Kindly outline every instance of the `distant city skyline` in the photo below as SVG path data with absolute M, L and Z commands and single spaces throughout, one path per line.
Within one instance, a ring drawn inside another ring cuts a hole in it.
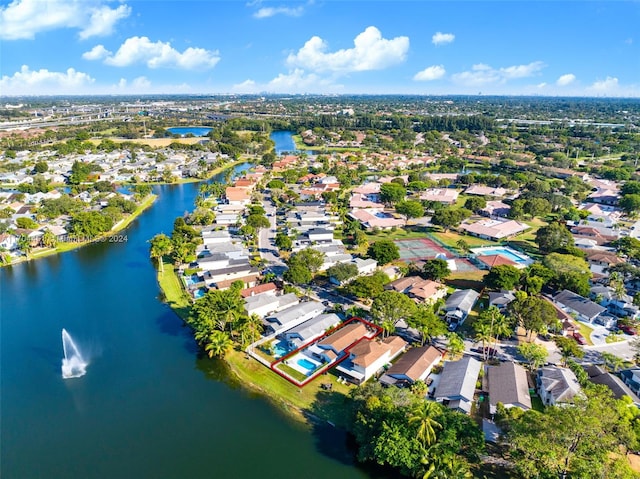
M 349 1 L 327 0 L 284 1 L 64 0 L 0 0 L 0 40 L 3 46 L 0 61 L 0 95 L 42 95 L 284 93 L 330 94 L 520 95 L 615 97 L 640 97 L 640 1 L 389 1 Z

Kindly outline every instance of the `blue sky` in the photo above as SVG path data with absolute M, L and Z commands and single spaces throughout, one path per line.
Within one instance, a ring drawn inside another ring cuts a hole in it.
M 456 1 L 323 0 L 287 1 L 57 0 L 0 0 L 0 95 L 194 93 L 271 93 L 476 94 L 640 97 L 640 1 Z

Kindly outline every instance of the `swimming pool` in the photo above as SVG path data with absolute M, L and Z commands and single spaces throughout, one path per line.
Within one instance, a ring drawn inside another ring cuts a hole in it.
M 277 359 L 287 354 L 291 351 L 284 341 L 279 341 L 273 345 L 273 349 L 274 357 Z
M 194 299 L 199 299 L 205 296 L 206 292 L 204 289 L 201 288 L 196 290 L 193 293 Z
M 317 365 L 311 361 L 303 358 L 304 359 L 299 359 L 297 360 L 297 364 L 308 371 L 308 373 L 310 373 L 314 371 L 317 367 Z
M 495 247 L 489 247 L 472 249 L 472 252 L 479 256 L 500 255 L 516 263 L 526 265 L 530 264 L 534 261 L 531 258 L 524 254 L 516 251 L 508 247 L 499 246 Z
M 185 276 L 184 279 L 185 283 L 187 287 L 192 286 L 197 283 L 201 281 L 200 280 L 197 275 L 194 275 L 190 276 Z

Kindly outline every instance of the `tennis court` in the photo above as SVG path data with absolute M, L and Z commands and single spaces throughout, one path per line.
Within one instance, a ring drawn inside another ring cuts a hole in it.
M 455 255 L 430 239 L 424 238 L 418 239 L 396 240 L 395 243 L 398 246 L 401 260 L 410 261 L 416 261 L 420 260 L 433 259 L 439 256 L 448 259 L 455 258 Z

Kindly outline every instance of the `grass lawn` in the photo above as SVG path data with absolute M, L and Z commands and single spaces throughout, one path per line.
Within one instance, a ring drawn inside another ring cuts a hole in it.
M 345 424 L 344 407 L 347 394 L 351 387 L 337 382 L 337 377 L 331 373 L 322 375 L 302 388 L 297 387 L 257 361 L 249 357 L 243 352 L 234 350 L 226 356 L 225 360 L 244 385 L 252 389 L 262 392 L 270 399 L 288 412 L 301 419 L 306 418 L 309 413 L 321 419 L 329 420 L 338 426 Z M 331 391 L 324 391 L 320 385 L 324 383 L 331 383 L 332 387 Z
M 582 334 L 584 337 L 587 343 L 587 345 L 593 345 L 593 343 L 591 339 L 591 333 L 593 332 L 593 328 L 590 327 L 582 322 L 576 321 L 575 323 L 578 325 L 580 334 Z
M 426 238 L 426 232 L 422 230 L 399 227 L 396 231 L 390 230 L 382 230 L 376 233 L 372 232 L 366 232 L 367 237 L 370 243 L 383 239 L 395 240 L 410 239 L 422 238 Z
M 275 367 L 295 380 L 301 382 L 305 381 L 308 378 L 305 375 L 284 363 L 280 363 Z
M 540 412 L 544 412 L 544 406 L 542 401 L 540 397 L 536 395 L 531 395 L 531 397 L 532 409 L 537 411 Z
M 452 231 L 446 232 L 432 232 L 433 236 L 449 247 L 457 249 L 457 243 L 459 240 L 463 240 L 472 248 L 486 246 L 494 246 L 498 244 L 495 242 L 479 238 L 473 236 L 460 234 Z
M 164 298 L 166 302 L 183 320 L 187 321 L 190 317 L 191 299 L 184 289 L 175 271 L 171 262 L 168 258 L 164 257 L 163 262 L 164 272 L 158 271 L 157 276 L 159 284 L 164 294 Z

